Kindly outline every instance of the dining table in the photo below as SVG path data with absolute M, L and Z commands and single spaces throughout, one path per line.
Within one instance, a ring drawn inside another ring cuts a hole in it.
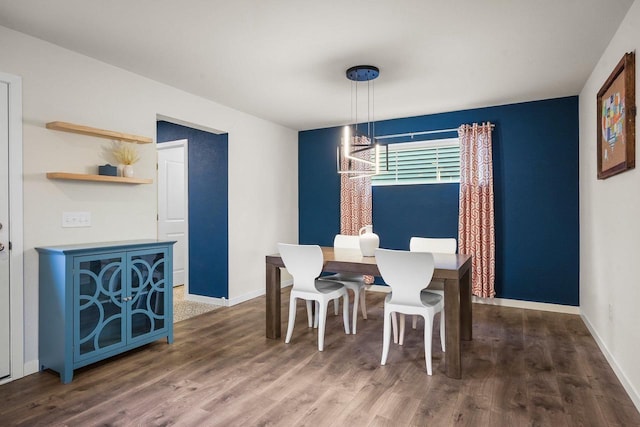
M 444 279 L 444 308 L 446 348 L 445 357 L 445 372 L 448 377 L 458 379 L 462 377 L 461 364 L 461 340 L 471 341 L 472 337 L 472 307 L 471 290 L 472 256 L 465 254 L 448 254 L 434 253 L 434 261 L 435 267 L 433 279 Z M 266 337 L 272 339 L 279 339 L 281 335 L 281 276 L 280 269 L 285 267 L 280 254 L 266 255 Z M 329 247 L 321 247 L 323 254 L 323 272 L 340 273 L 350 273 L 377 276 L 381 276 L 375 258 L 362 256 L 360 249 L 348 249 Z

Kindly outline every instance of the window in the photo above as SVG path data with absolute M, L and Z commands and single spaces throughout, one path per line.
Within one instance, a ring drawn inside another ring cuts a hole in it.
M 387 146 L 388 152 L 388 171 L 386 171 L 386 155 L 384 146 L 381 151 L 381 173 L 372 177 L 372 185 L 376 186 L 389 185 L 405 185 L 438 183 L 459 182 L 460 174 L 459 142 L 457 138 L 449 138 L 427 141 L 400 143 L 392 143 Z

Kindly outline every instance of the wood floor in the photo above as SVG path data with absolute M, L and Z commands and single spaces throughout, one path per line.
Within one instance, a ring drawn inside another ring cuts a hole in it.
M 379 366 L 382 342 L 382 294 L 368 292 L 369 320 L 358 319 L 358 335 L 344 335 L 340 316 L 329 315 L 324 352 L 318 352 L 314 330 L 306 328 L 306 315 L 300 303 L 292 342 L 286 346 L 282 340 L 266 340 L 264 329 L 264 297 L 232 307 L 221 309 L 175 324 L 175 344 L 159 341 L 104 362 L 75 371 L 73 383 L 62 386 L 57 375 L 49 370 L 0 386 L 0 425 L 85 426 L 95 425 L 280 426 L 453 426 L 640 426 L 640 416 L 578 316 L 474 304 L 473 341 L 462 343 L 463 380 L 448 379 L 444 374 L 438 327 L 434 328 L 433 349 L 434 374 L 430 378 L 425 372 L 421 329 L 408 331 L 404 347 L 392 345 L 387 366 Z M 283 291 L 283 302 L 288 302 L 288 288 Z M 283 319 L 287 319 L 287 309 L 283 309 Z

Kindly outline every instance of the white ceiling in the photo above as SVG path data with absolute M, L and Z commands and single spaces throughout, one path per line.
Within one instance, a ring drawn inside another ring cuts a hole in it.
M 351 121 L 351 82 L 344 77 L 347 67 L 367 63 L 380 67 L 380 76 L 375 82 L 375 120 L 404 117 L 572 95 L 577 95 L 634 0 L 285 0 L 0 0 L 0 24 L 245 112 L 299 130 L 340 125 Z

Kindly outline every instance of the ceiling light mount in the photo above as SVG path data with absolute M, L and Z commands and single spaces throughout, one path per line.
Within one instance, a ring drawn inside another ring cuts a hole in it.
M 379 68 L 369 65 L 359 65 L 349 68 L 346 72 L 346 76 L 349 80 L 361 82 L 364 81 L 368 81 L 376 79 L 379 75 Z

